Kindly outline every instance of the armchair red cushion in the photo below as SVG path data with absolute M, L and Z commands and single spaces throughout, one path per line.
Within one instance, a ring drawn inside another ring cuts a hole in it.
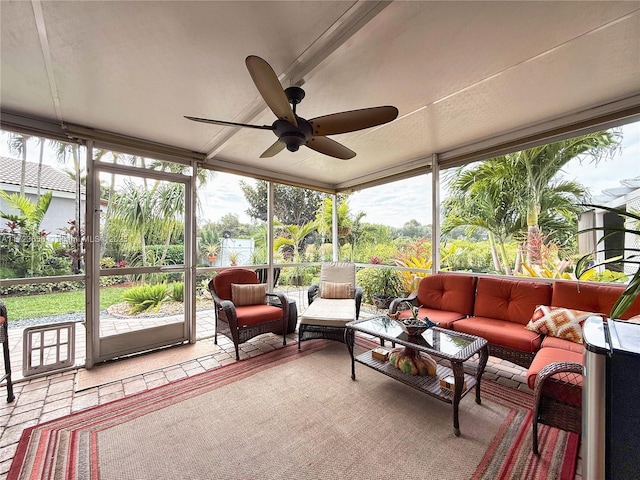
M 260 305 L 251 305 L 236 307 L 236 314 L 238 321 L 238 327 L 244 327 L 250 325 L 254 325 L 280 319 L 283 317 L 283 313 L 282 308 L 269 305 L 264 304 Z
M 257 276 L 255 272 L 247 269 L 238 268 L 220 271 L 213 279 L 213 285 L 218 296 L 223 300 L 232 300 L 232 284 L 255 284 L 259 283 Z

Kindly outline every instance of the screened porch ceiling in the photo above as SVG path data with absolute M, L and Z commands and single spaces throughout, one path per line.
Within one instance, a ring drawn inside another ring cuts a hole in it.
M 203 160 L 212 168 L 331 191 L 346 191 L 428 170 L 436 153 L 444 165 L 482 157 L 535 143 L 580 127 L 591 128 L 629 121 L 640 114 L 640 2 L 464 2 L 286 1 L 278 2 L 170 1 L 154 2 L 116 1 L 58 2 L 34 0 L 1 2 L 1 106 L 3 128 L 19 128 L 31 132 L 56 132 L 117 142 L 110 134 L 127 136 L 126 143 L 184 153 Z M 387 125 L 332 137 L 358 153 L 352 161 L 337 160 L 303 147 L 294 154 L 285 150 L 273 158 L 259 159 L 260 154 L 277 139 L 272 132 L 195 123 L 182 118 L 187 115 L 238 122 L 270 125 L 275 118 L 260 97 L 243 63 L 246 55 L 258 55 L 270 63 L 284 86 L 301 83 L 307 94 L 297 111 L 304 118 L 378 105 L 396 105 L 400 117 Z

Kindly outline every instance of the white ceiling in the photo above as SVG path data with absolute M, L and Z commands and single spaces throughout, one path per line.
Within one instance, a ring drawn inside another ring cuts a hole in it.
M 212 167 L 330 189 L 345 189 L 430 165 L 434 152 L 446 156 L 512 140 L 604 114 L 626 116 L 640 112 L 640 2 L 447 2 L 241 1 L 85 1 L 1 1 L 0 6 L 1 26 L 1 112 L 49 121 L 61 126 L 75 124 L 203 153 Z M 276 139 L 272 132 L 195 123 L 182 118 L 187 115 L 254 124 L 271 124 L 275 118 L 263 102 L 246 69 L 244 59 L 250 53 L 268 60 L 285 86 L 302 82 L 307 95 L 296 112 L 304 118 L 378 105 L 395 105 L 401 111 L 398 120 L 380 127 L 332 137 L 358 153 L 354 159 L 343 162 L 302 147 L 297 153 L 285 151 L 270 159 L 258 157 Z

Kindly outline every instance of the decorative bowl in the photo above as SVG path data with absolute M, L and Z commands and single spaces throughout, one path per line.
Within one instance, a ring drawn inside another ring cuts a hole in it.
M 424 319 L 406 318 L 400 319 L 396 319 L 396 321 L 400 326 L 405 333 L 409 335 L 420 335 L 427 330 L 440 324 L 435 322 L 430 321 L 426 316 Z

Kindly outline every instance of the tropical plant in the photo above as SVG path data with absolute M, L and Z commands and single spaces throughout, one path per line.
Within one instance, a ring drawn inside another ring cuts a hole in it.
M 541 264 L 542 237 L 554 236 L 558 244 L 574 235 L 579 209 L 577 204 L 584 200 L 586 192 L 583 186 L 575 182 L 561 180 L 558 175 L 566 164 L 576 158 L 587 159 L 597 162 L 613 154 L 619 146 L 620 136 L 615 130 L 589 134 L 493 158 L 474 166 L 456 169 L 450 177 L 450 190 L 452 194 L 445 204 L 446 219 L 442 228 L 445 233 L 459 226 L 487 229 L 493 250 L 494 266 L 498 270 L 510 275 L 511 269 L 503 247 L 505 242 L 517 235 L 522 242 L 522 255 L 526 256 L 526 263 L 530 266 Z M 519 269 L 519 263 L 516 259 L 515 271 Z
M 380 269 L 375 269 L 375 277 L 376 281 L 374 294 L 378 294 L 384 297 L 391 296 L 399 296 L 402 292 L 402 287 L 399 275 L 397 271 L 391 268 L 384 268 Z
M 123 233 L 128 234 L 131 241 L 131 246 L 139 245 L 141 251 L 140 262 L 141 266 L 147 266 L 151 260 L 147 252 L 147 245 L 150 239 L 157 239 L 165 244 L 159 257 L 155 256 L 154 263 L 163 265 L 172 239 L 176 234 L 183 231 L 184 224 L 179 217 L 184 210 L 184 188 L 182 184 L 162 183 L 155 184 L 147 188 L 129 181 L 126 181 L 122 189 L 114 194 L 113 199 L 112 217 L 108 221 L 115 220 L 121 222 L 127 227 Z
M 620 318 L 633 303 L 640 294 L 640 248 L 630 247 L 625 246 L 622 261 L 625 264 L 636 265 L 636 271 L 622 294 L 615 303 L 610 313 L 610 318 Z M 589 208 L 598 208 L 621 216 L 626 219 L 624 226 L 607 226 L 605 235 L 598 240 L 598 244 L 602 243 L 608 237 L 612 235 L 630 235 L 640 238 L 640 214 L 622 209 L 590 204 L 583 205 Z M 588 254 L 580 258 L 577 263 L 575 270 L 577 279 L 581 279 L 591 270 L 599 266 L 615 261 L 619 261 L 621 257 L 615 257 L 593 264 L 593 254 Z M 579 233 L 585 233 L 591 231 L 605 231 L 605 226 L 588 228 L 580 231 Z M 600 249 L 594 253 L 606 253 L 607 249 Z
M 169 289 L 165 283 L 161 283 L 154 285 L 141 285 L 132 287 L 123 294 L 123 299 L 131 305 L 130 313 L 134 314 L 152 309 L 158 310 L 161 306 L 162 302 L 169 294 Z
M 337 216 L 338 236 L 345 236 L 351 233 L 352 225 L 353 221 L 350 217 L 349 207 L 347 202 L 347 198 L 339 198 L 337 206 Z M 316 221 L 319 229 L 328 233 L 332 232 L 333 224 L 332 225 L 333 213 L 333 199 L 326 197 L 316 214 Z
M 220 245 L 218 244 L 210 244 L 205 246 L 205 251 L 207 255 L 209 258 L 213 257 L 215 258 L 218 254 L 220 250 Z
M 427 244 L 424 240 L 420 239 L 415 242 L 406 250 L 398 254 L 395 260 L 396 265 L 401 267 L 424 270 L 430 270 L 433 264 L 430 251 L 431 247 L 427 248 Z M 401 270 L 400 274 L 402 278 L 402 287 L 406 293 L 416 292 L 421 279 L 429 275 L 429 273 L 421 271 Z M 440 261 L 443 265 L 451 255 L 457 255 L 458 250 L 457 246 L 444 244 L 440 250 Z M 446 270 L 446 267 L 442 267 L 441 270 Z
M 281 251 L 286 257 L 286 247 L 290 246 L 290 259 L 294 261 L 299 261 L 302 253 L 304 252 L 304 242 L 307 237 L 308 236 L 317 229 L 317 221 L 311 221 L 302 226 L 294 225 L 283 225 L 276 221 L 276 226 L 280 235 L 274 239 L 273 247 L 275 251 Z
M 46 241 L 47 232 L 40 230 L 40 226 L 49 208 L 53 195 L 51 191 L 47 192 L 34 202 L 19 193 L 10 194 L 0 189 L 0 198 L 6 201 L 8 206 L 20 213 L 0 212 L 0 217 L 7 220 L 7 230 L 3 230 L 3 234 L 0 240 L 0 258 L 3 266 L 9 268 L 19 277 L 37 275 L 43 273 L 47 259 L 55 253 Z
M 207 249 L 209 245 L 220 245 L 220 240 L 219 235 L 216 228 L 214 224 L 209 223 L 202 226 L 198 233 L 199 240 L 198 245 L 200 253 L 208 253 Z M 219 253 L 215 253 L 216 256 Z
M 618 148 L 620 141 L 620 134 L 614 131 L 607 131 L 588 134 L 524 150 L 511 155 L 513 160 L 524 175 L 526 182 L 522 198 L 526 211 L 527 233 L 527 245 L 541 235 L 540 218 L 542 198 L 551 185 L 554 191 L 559 193 L 564 192 L 569 194 L 574 198 L 579 198 L 584 195 L 575 195 L 579 192 L 571 184 L 576 182 L 564 182 L 555 180 L 556 176 L 567 163 L 577 157 L 591 157 L 592 161 L 597 162 L 613 154 Z M 540 251 L 527 249 L 527 260 L 529 264 L 540 264 Z
M 171 297 L 177 302 L 183 302 L 184 300 L 184 282 L 174 282 L 171 286 Z
M 231 265 L 233 266 L 237 265 L 238 262 L 241 256 L 239 252 L 233 251 L 232 251 L 228 253 L 228 258 Z

